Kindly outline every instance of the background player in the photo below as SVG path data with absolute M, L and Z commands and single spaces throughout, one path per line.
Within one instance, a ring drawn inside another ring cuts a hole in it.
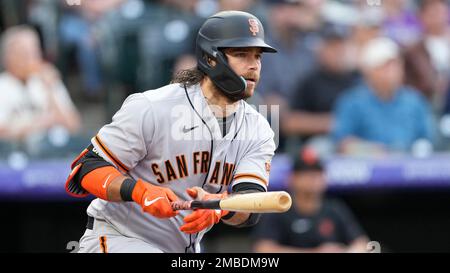
M 242 193 L 267 190 L 271 158 L 275 151 L 274 134 L 266 120 L 242 99 L 252 96 L 259 79 L 262 52 L 277 52 L 264 42 L 264 30 L 259 20 L 249 13 L 234 11 L 225 11 L 212 16 L 200 28 L 197 39 L 197 68 L 180 72 L 171 84 L 158 89 L 132 95 L 128 97 L 109 125 L 104 126 L 92 140 L 91 145 L 81 153 L 72 165 L 72 171 L 66 183 L 67 192 L 76 196 L 94 195 L 98 198 L 91 203 L 87 211 L 89 218 L 86 232 L 80 242 L 80 252 L 200 252 L 199 243 L 205 232 L 221 219 L 228 224 L 236 226 L 247 226 L 255 224 L 260 216 L 256 214 L 209 210 L 185 211 L 172 211 L 170 201 L 196 198 L 202 190 L 203 199 L 220 198 L 227 194 L 228 187 L 232 192 Z
M 368 252 L 368 237 L 363 229 L 346 205 L 338 199 L 330 199 L 325 196 L 326 186 L 324 167 L 314 150 L 305 148 L 294 161 L 294 170 L 289 180 L 289 187 L 293 198 L 293 205 L 289 211 L 284 214 L 268 214 L 263 216 L 260 222 L 253 231 L 255 241 L 254 248 L 255 252 L 288 252 L 319 253 Z

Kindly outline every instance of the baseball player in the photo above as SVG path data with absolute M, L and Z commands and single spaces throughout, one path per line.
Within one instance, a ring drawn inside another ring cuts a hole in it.
M 171 202 L 178 200 L 203 200 L 223 198 L 229 193 L 244 194 L 250 192 L 263 192 L 267 190 L 270 162 L 275 150 L 274 134 L 266 119 L 244 101 L 253 94 L 260 75 L 262 52 L 277 52 L 264 42 L 264 29 L 259 20 L 251 14 L 238 11 L 224 11 L 209 17 L 199 30 L 196 43 L 197 67 L 177 74 L 171 84 L 158 89 L 130 95 L 110 123 L 102 127 L 89 146 L 73 161 L 71 173 L 66 183 L 66 189 L 69 194 L 80 197 L 92 194 L 97 197 L 87 209 L 88 219 L 87 228 L 80 241 L 80 252 L 200 252 L 200 242 L 203 236 L 212 226 L 220 221 L 230 225 L 240 227 L 254 225 L 258 220 L 259 214 L 204 209 L 176 211 L 172 209 Z

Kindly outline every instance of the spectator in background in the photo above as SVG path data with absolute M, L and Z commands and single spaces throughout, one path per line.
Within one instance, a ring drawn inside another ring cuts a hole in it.
M 262 61 L 267 69 L 263 69 L 260 83 L 258 89 L 259 94 L 263 96 L 268 104 L 273 105 L 280 105 L 280 109 L 287 109 L 289 100 L 296 85 L 310 73 L 315 67 L 315 61 L 313 49 L 313 39 L 308 39 L 312 36 L 306 34 L 306 32 L 311 30 L 312 25 L 317 25 L 320 23 L 319 18 L 315 18 L 316 22 L 313 23 L 304 19 L 310 16 L 303 16 L 317 7 L 305 4 L 311 1 L 291 0 L 267 0 L 268 5 L 267 40 L 278 49 L 279 54 L 274 59 L 270 56 L 264 57 Z
M 289 113 L 289 99 L 291 98 L 297 84 L 313 71 L 316 66 L 314 50 L 316 40 L 316 36 L 313 30 L 320 25 L 321 21 L 319 16 L 311 16 L 317 14 L 322 1 L 316 1 L 318 4 L 313 4 L 314 1 L 292 0 L 267 0 L 267 19 L 266 36 L 269 43 L 273 44 L 279 50 L 276 58 L 269 56 L 264 56 L 262 60 L 264 68 L 261 72 L 261 80 L 258 86 L 256 96 L 251 99 L 255 100 L 259 97 L 263 104 L 268 105 L 272 112 L 272 106 L 279 107 L 280 120 L 283 120 L 285 115 Z M 280 151 L 289 149 L 290 144 L 283 131 L 281 131 L 276 140 Z
M 352 32 L 351 43 L 353 46 L 353 54 L 357 59 L 361 59 L 361 52 L 367 43 L 373 39 L 380 36 L 382 33 L 382 27 L 384 19 L 384 14 L 382 9 L 372 7 L 368 7 L 365 2 L 363 5 L 355 16 L 357 17 L 356 22 L 353 23 L 352 28 Z M 363 3 L 362 1 L 359 3 Z
M 317 49 L 318 69 L 305 79 L 304 83 L 297 87 L 290 102 L 293 111 L 284 119 L 283 128 L 286 134 L 290 135 L 311 136 L 325 134 L 330 132 L 332 120 L 332 109 L 337 98 L 347 89 L 356 84 L 358 77 L 350 55 L 349 40 L 348 40 L 350 33 L 348 28 L 344 26 L 332 24 L 325 24 L 320 33 L 321 39 Z
M 249 11 L 255 3 L 255 0 L 219 0 L 219 9 L 220 11 L 227 10 L 232 10 Z
M 450 83 L 448 89 L 446 93 L 447 94 L 445 102 L 444 110 L 444 114 L 450 114 Z
M 417 43 L 405 52 L 406 82 L 420 91 L 434 103 L 435 109 L 441 111 L 443 106 L 442 101 L 449 86 L 450 72 L 450 41 L 449 14 L 449 8 L 448 3 L 444 0 L 422 0 L 420 3 L 419 15 L 423 30 L 423 38 Z
M 382 5 L 385 15 L 383 26 L 383 31 L 384 35 L 392 39 L 398 43 L 402 46 L 407 46 L 412 44 L 416 42 L 420 37 L 421 33 L 419 20 L 417 17 L 412 1 L 406 0 L 390 0 L 388 1 L 384 1 Z
M 0 74 L 0 139 L 10 141 L 20 141 L 43 133 L 55 126 L 62 126 L 72 133 L 77 132 L 80 127 L 80 120 L 79 115 L 66 89 L 61 80 L 57 71 L 53 66 L 42 59 L 42 54 L 37 33 L 33 29 L 26 26 L 15 26 L 5 31 L 2 38 L 1 53 L 3 64 L 6 71 Z
M 179 57 L 178 57 L 174 65 L 173 70 L 173 75 L 175 75 L 184 70 L 190 69 L 196 67 L 197 63 L 197 60 L 194 55 L 190 54 L 186 54 Z
M 140 68 L 137 72 L 137 88 L 140 90 L 146 90 L 158 87 L 170 81 L 173 73 L 173 68 L 178 65 L 177 62 L 179 56 L 192 55 L 194 52 L 195 39 L 197 31 L 203 21 L 195 12 L 197 0 L 162 0 L 146 12 L 146 19 L 148 23 L 142 25 L 136 32 L 138 44 L 138 61 L 136 66 Z
M 364 82 L 350 90 L 338 100 L 335 111 L 335 121 L 333 133 L 334 138 L 339 145 L 340 152 L 349 153 L 364 153 L 365 155 L 390 151 L 409 151 L 415 141 L 421 139 L 433 141 L 434 130 L 432 118 L 428 103 L 418 92 L 402 85 L 404 70 L 398 46 L 390 39 L 381 37 L 370 41 L 362 51 L 362 70 L 364 77 Z
M 126 0 L 91 0 L 87 1 L 83 1 L 82 5 L 74 5 L 71 10 L 66 10 L 61 17 L 59 30 L 62 47 L 64 51 L 70 51 L 71 47 L 75 49 L 77 63 L 80 69 L 84 94 L 89 99 L 98 99 L 103 96 L 104 89 L 99 56 L 100 48 L 97 39 L 97 35 L 95 26 L 98 21 L 102 19 L 105 14 L 115 9 Z M 63 54 L 63 58 L 67 58 L 67 55 Z
M 255 240 L 254 251 L 259 252 L 304 252 L 319 253 L 342 252 L 365 252 L 368 242 L 368 238 L 347 207 L 337 200 L 330 200 L 325 198 L 326 185 L 323 166 L 312 150 L 303 150 L 302 154 L 295 160 L 294 169 L 289 181 L 289 185 L 293 200 L 292 206 L 288 212 L 280 214 L 267 214 L 263 215 L 258 225 L 254 227 L 253 236 Z

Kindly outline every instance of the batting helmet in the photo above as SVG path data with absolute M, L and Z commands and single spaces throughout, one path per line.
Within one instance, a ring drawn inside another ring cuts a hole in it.
M 196 43 L 196 52 L 198 69 L 204 72 L 223 93 L 228 97 L 234 100 L 242 99 L 246 88 L 246 82 L 244 78 L 236 74 L 228 64 L 227 60 L 221 49 L 227 48 L 244 47 L 259 47 L 265 52 L 278 52 L 274 48 L 265 43 L 264 38 L 264 30 L 262 25 L 258 18 L 251 14 L 240 11 L 223 11 L 209 17 L 201 27 L 198 33 Z M 208 57 L 213 57 L 217 64 L 213 67 L 207 61 Z

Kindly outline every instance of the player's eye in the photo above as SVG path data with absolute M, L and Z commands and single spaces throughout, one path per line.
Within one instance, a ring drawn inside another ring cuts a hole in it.
M 244 52 L 236 52 L 235 55 L 235 57 L 244 58 L 246 57 L 246 53 Z

